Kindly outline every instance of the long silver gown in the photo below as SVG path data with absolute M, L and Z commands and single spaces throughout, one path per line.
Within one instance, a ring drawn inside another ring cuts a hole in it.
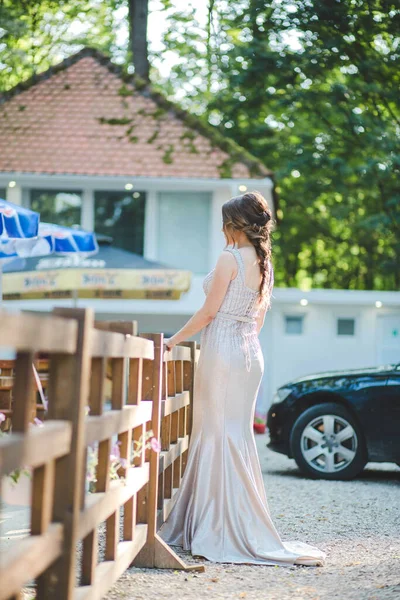
M 253 430 L 253 420 L 257 395 L 264 368 L 264 360 L 256 329 L 257 301 L 258 293 L 246 286 L 244 265 L 241 254 L 235 245 L 225 248 L 234 255 L 238 264 L 238 274 L 230 283 L 221 307 L 215 318 L 201 333 L 201 351 L 194 383 L 195 389 L 193 413 L 193 425 L 186 468 L 170 514 L 158 533 L 165 542 L 181 547 L 212 562 L 242 563 L 289 566 L 296 564 L 319 566 L 324 564 L 326 554 L 317 548 L 302 542 L 283 542 L 271 520 Z M 207 295 L 214 270 L 205 277 L 204 290 Z M 271 266 L 269 295 L 273 286 L 273 271 Z

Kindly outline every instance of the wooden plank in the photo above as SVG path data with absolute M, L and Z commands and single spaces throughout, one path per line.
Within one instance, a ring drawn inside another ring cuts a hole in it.
M 145 360 L 147 361 L 143 361 L 142 382 L 142 400 L 152 400 L 154 391 L 153 371 L 154 369 L 153 361 Z
M 171 411 L 167 415 L 162 418 L 161 423 L 161 448 L 163 452 L 169 449 L 171 441 L 170 435 L 171 429 Z
M 108 490 L 110 481 L 110 465 L 111 443 L 111 439 L 109 438 L 104 440 L 99 443 L 98 454 L 98 462 L 96 471 L 97 475 L 96 490 L 98 492 L 104 492 Z
M 171 351 L 164 350 L 163 355 L 163 361 L 166 362 L 179 360 L 180 361 L 191 361 L 191 352 L 187 345 L 195 342 L 185 342 L 173 347 Z
M 147 483 L 137 494 L 137 506 L 136 517 L 137 523 L 148 523 L 149 513 L 148 515 L 149 504 L 148 506 L 149 490 L 149 484 Z
M 139 405 L 142 399 L 143 371 L 143 359 L 139 358 L 137 359 L 130 359 L 129 364 L 129 376 L 128 387 L 127 404 L 132 405 Z
M 176 393 L 180 393 L 183 392 L 183 361 L 175 361 L 175 375 L 176 389 Z
M 189 445 L 189 436 L 185 436 L 184 438 L 180 438 L 176 444 L 171 445 L 170 449 L 166 451 L 161 452 L 159 456 L 159 467 L 160 471 L 164 471 L 175 459 L 188 449 Z
M 162 366 L 162 380 L 161 399 L 164 400 L 168 395 L 168 376 L 166 366 L 167 363 L 163 361 Z
M 119 515 L 120 513 L 119 508 L 111 514 L 106 521 L 106 535 L 105 556 L 105 560 L 108 561 L 115 560 L 117 555 L 117 551 L 119 540 Z
M 59 352 L 69 354 L 76 352 L 76 344 L 77 324 L 72 321 L 52 316 L 35 315 L 24 313 L 11 313 L 6 311 L 0 310 L 0 339 L 7 340 L 7 346 L 11 347 L 20 352 Z
M 14 368 L 15 364 L 15 360 L 13 359 L 9 359 L 5 360 L 0 360 L 0 373 L 3 374 L 3 370 L 11 370 Z M 0 318 L 2 314 L 2 313 L 0 310 Z
M 142 467 L 131 468 L 126 481 L 118 480 L 111 481 L 108 492 L 89 494 L 86 497 L 85 508 L 81 511 L 79 519 L 79 538 L 83 538 L 100 523 L 106 520 L 118 507 L 123 505 L 147 483 L 149 479 L 149 466 L 147 463 Z
M 124 505 L 123 524 L 123 541 L 129 541 L 133 540 L 136 523 L 136 512 L 137 508 L 136 505 L 137 497 L 135 493 Z
M 13 393 L 13 431 L 17 432 L 26 432 L 32 419 L 32 411 L 34 382 L 32 366 L 34 359 L 34 354 L 31 352 L 18 352 L 16 361 L 15 374 L 15 379 Z
M 149 484 L 146 490 L 141 492 L 138 496 L 138 522 L 143 518 L 147 519 L 148 526 L 147 544 L 135 559 L 134 564 L 140 566 L 154 567 L 156 559 L 156 544 L 158 490 L 159 480 L 159 458 L 157 453 L 152 451 L 150 455 L 150 475 Z M 163 334 L 142 334 L 154 341 L 154 359 L 152 381 L 152 403 L 153 409 L 151 425 L 154 437 L 159 440 L 161 431 L 161 393 L 162 389 L 163 357 Z M 147 515 L 143 514 L 144 512 L 140 506 L 140 501 L 145 502 Z M 140 497 L 143 492 L 148 497 L 142 498 Z
M 173 397 L 169 397 L 164 400 L 161 405 L 161 416 L 162 418 L 167 416 L 190 404 L 190 391 L 185 391 Z
M 179 455 L 173 462 L 172 468 L 173 470 L 173 488 L 179 488 L 181 480 L 181 455 Z
M 91 351 L 92 357 L 127 358 L 140 358 L 152 360 L 154 356 L 153 345 L 147 340 L 137 337 L 127 337 L 122 334 L 105 331 L 95 330 L 92 332 Z
M 197 347 L 196 342 L 183 342 L 182 346 L 188 347 L 186 348 L 190 350 L 190 355 L 191 359 L 190 362 L 184 362 L 184 389 L 189 390 L 190 394 L 190 406 L 187 413 L 187 433 L 190 434 L 192 430 L 193 409 L 194 393 L 194 382 L 195 378 L 196 366 Z
M 175 396 L 176 392 L 175 373 L 175 361 L 172 361 L 167 363 L 166 367 L 167 371 L 167 396 Z
M 102 441 L 111 437 L 115 434 L 120 434 L 129 429 L 133 429 L 144 424 L 151 419 L 152 406 L 152 402 L 144 402 L 137 406 L 126 406 L 121 410 L 111 410 L 99 416 L 87 416 L 85 426 L 85 442 L 86 446 L 93 444 L 96 441 Z
M 165 521 L 168 517 L 174 505 L 175 501 L 175 497 L 178 492 L 179 492 L 179 488 L 174 488 L 172 491 L 171 496 L 170 498 L 166 498 L 163 505 L 162 509 L 158 512 L 158 528 L 162 527 L 161 526 Z
M 43 535 L 35 536 L 29 536 L 20 540 L 0 555 L 0 600 L 6 600 L 14 594 L 18 593 L 25 584 L 39 575 L 60 556 L 62 551 L 63 527 L 61 524 L 51 524 L 47 531 Z
M 106 368 L 106 359 L 102 358 L 93 358 L 91 362 L 91 369 L 90 392 L 89 399 L 90 415 L 100 415 L 103 413 L 105 388 Z
M 32 492 L 31 521 L 31 535 L 39 535 L 44 533 L 50 525 L 52 513 L 54 486 L 54 479 L 55 469 L 54 460 L 46 464 L 35 469 L 33 473 Z
M 80 587 L 75 591 L 74 600 L 101 600 L 107 592 L 119 578 L 129 567 L 135 557 L 145 544 L 147 536 L 147 524 L 136 525 L 135 532 L 134 541 L 123 541 L 118 544 L 116 561 L 109 561 L 100 563 L 96 569 L 94 580 L 91 586 Z
M 90 532 L 83 540 L 82 565 L 81 580 L 81 584 L 86 586 L 91 585 L 94 581 L 98 558 L 98 538 L 97 527 Z
M 184 408 L 179 409 L 179 426 L 178 437 L 184 437 L 186 434 L 186 420 L 187 412 L 186 407 L 182 407 Z
M 45 579 L 48 585 L 47 599 L 52 600 L 70 600 L 73 596 L 76 576 L 75 553 L 78 540 L 78 528 L 80 513 L 84 503 L 86 458 L 85 435 L 85 409 L 88 403 L 91 360 L 90 352 L 93 323 L 93 312 L 89 309 L 56 309 L 55 314 L 76 320 L 77 328 L 76 353 L 70 357 L 55 355 L 51 357 L 49 388 L 49 417 L 66 420 L 72 422 L 72 433 L 71 450 L 68 456 L 58 460 L 56 464 L 56 477 L 53 519 L 64 523 L 64 549 L 61 559 L 47 571 Z
M 173 444 L 177 443 L 178 439 L 179 419 L 179 410 L 175 410 L 171 415 L 171 444 Z
M 186 450 L 187 451 L 183 451 L 181 461 L 181 474 L 183 478 L 183 476 L 186 468 L 188 456 L 188 451 Z
M 95 328 L 101 330 L 114 332 L 121 333 L 128 336 L 137 336 L 138 326 L 136 321 L 98 321 L 96 320 L 94 324 Z
M 164 498 L 166 499 L 171 498 L 172 491 L 173 487 L 172 474 L 172 464 L 169 464 L 164 470 Z
M 111 401 L 112 409 L 116 410 L 121 408 L 125 405 L 126 397 L 127 371 L 127 360 L 123 358 L 114 359 L 112 361 L 112 394 Z
M 50 460 L 57 459 L 69 453 L 72 434 L 72 427 L 70 423 L 59 421 L 46 421 L 43 426 L 30 428 L 25 434 L 19 433 L 14 433 L 0 438 L 0 473 L 7 474 L 18 468 L 28 465 L 34 468 L 44 464 Z

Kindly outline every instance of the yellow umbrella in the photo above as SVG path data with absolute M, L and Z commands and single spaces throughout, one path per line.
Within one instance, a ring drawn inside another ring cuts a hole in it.
M 189 290 L 191 281 L 191 272 L 169 268 L 159 263 L 149 261 L 138 255 L 106 244 L 100 239 L 99 253 L 95 257 L 85 258 L 75 255 L 71 256 L 17 259 L 4 268 L 3 290 L 4 300 L 63 298 L 147 299 L 167 299 L 176 300 L 180 298 L 181 294 Z

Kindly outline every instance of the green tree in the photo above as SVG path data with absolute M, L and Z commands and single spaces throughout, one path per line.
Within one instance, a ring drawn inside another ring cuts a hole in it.
M 126 53 L 117 47 L 116 36 L 118 25 L 115 15 L 120 4 L 118 0 L 55 0 L 40 0 L 33 2 L 29 0 L 1 0 L 0 5 L 0 90 L 6 90 L 60 61 L 67 56 L 79 50 L 84 46 L 91 46 L 114 56 L 115 60 L 125 61 Z
M 399 112 L 398 102 L 400 13 L 395 3 L 382 0 L 355 0 L 351 2 L 328 2 L 324 0 L 303 0 L 266 3 L 262 0 L 242 0 L 233 4 L 221 0 L 209 6 L 214 12 L 215 41 L 213 45 L 214 61 L 207 62 L 207 53 L 203 50 L 202 69 L 211 70 L 217 86 L 211 98 L 204 82 L 189 100 L 213 122 L 221 125 L 226 133 L 261 159 L 276 172 L 280 195 L 280 225 L 274 236 L 278 285 L 372 289 L 400 289 L 400 279 Z M 185 52 L 190 58 L 201 40 L 188 40 L 185 47 L 176 46 L 181 56 L 177 78 L 178 88 L 185 62 Z M 172 15 L 170 30 L 175 32 L 182 15 Z M 169 49 L 173 49 L 174 37 L 166 37 Z

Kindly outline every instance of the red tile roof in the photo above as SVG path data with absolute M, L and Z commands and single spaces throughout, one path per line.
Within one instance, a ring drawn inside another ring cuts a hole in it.
M 132 78 L 128 79 L 104 56 L 92 49 L 84 50 L 0 97 L 0 171 L 61 174 L 199 178 L 241 178 L 269 176 L 271 172 L 255 158 L 229 140 L 225 139 L 213 129 L 174 105 L 148 87 L 138 87 Z

